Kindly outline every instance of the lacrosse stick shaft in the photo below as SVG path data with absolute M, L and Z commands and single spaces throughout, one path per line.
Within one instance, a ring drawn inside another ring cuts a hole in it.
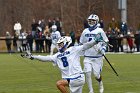
M 103 42 L 105 42 L 109 47 L 113 48 L 113 45 L 112 45 L 107 42 L 103 40 Z
M 105 59 L 108 63 L 116 75 L 118 76 L 118 74 L 114 68 L 109 61 L 105 55 L 103 55 Z
M 111 47 L 112 49 L 113 47 L 114 46 L 108 43 L 106 44 Z
M 114 46 L 106 42 L 105 43 L 112 48 Z

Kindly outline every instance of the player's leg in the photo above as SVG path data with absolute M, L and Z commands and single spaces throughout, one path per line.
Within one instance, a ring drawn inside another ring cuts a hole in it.
M 99 58 L 95 60 L 97 61 L 92 63 L 93 71 L 96 81 L 97 80 L 99 84 L 99 89 L 100 93 L 103 93 L 104 89 L 102 79 L 101 74 L 103 63 L 103 62 L 101 58 Z
M 98 79 L 97 77 L 94 78 L 98 81 L 99 85 L 99 92 L 102 93 L 103 93 L 104 89 L 102 79 L 101 74 Z
M 53 55 L 53 53 L 55 46 L 54 44 L 51 44 L 51 50 L 50 55 Z
M 68 93 L 67 88 L 66 88 L 69 84 L 67 80 L 60 80 L 59 81 L 58 80 L 56 84 L 57 88 L 62 92 L 60 93 Z
M 104 88 L 103 83 L 101 78 L 101 81 L 99 83 L 99 87 L 100 91 L 99 89 L 100 93 L 102 93 L 104 92 Z
M 92 83 L 91 72 L 92 74 L 92 68 L 91 63 L 86 63 L 85 61 L 84 66 L 84 71 L 86 74 L 86 81 L 88 85 L 89 91 L 89 93 L 94 93 Z
M 70 93 L 82 93 L 82 90 L 85 83 L 85 78 L 84 74 L 81 74 L 81 77 L 78 78 L 73 80 L 70 80 L 69 86 L 70 88 Z

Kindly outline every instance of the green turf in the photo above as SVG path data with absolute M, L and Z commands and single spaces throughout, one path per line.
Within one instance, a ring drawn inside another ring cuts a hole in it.
M 44 63 L 37 61 L 33 61 L 26 59 L 21 58 L 20 55 L 21 54 L 0 54 L 0 93 L 61 93 L 57 90 L 56 85 L 55 86 L 57 80 L 61 79 L 61 76 L 59 71 L 58 68 L 53 67 L 51 63 Z M 114 72 L 111 69 L 107 63 L 107 62 L 104 61 L 104 65 L 102 74 L 104 83 L 105 91 L 104 93 L 140 93 L 140 55 L 138 54 L 109 54 L 105 56 L 107 56 L 111 63 L 119 74 L 119 77 L 115 76 Z M 93 84 L 95 92 L 95 93 L 99 93 L 98 90 L 98 85 L 93 76 Z M 87 84 L 85 84 L 83 91 L 83 93 L 88 93 L 88 91 Z

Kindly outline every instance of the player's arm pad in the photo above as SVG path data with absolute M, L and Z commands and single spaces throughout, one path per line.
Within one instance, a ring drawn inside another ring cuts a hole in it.
M 99 51 L 100 53 L 104 55 L 105 55 L 107 46 L 106 47 L 106 43 L 104 43 L 100 46 Z
M 46 62 L 49 61 L 53 61 L 52 58 L 52 56 L 46 56 L 36 55 L 31 56 L 35 59 L 36 59 L 40 61 Z
M 83 50 L 86 50 L 90 48 L 96 44 L 98 43 L 94 40 L 91 40 L 91 41 L 83 44 Z

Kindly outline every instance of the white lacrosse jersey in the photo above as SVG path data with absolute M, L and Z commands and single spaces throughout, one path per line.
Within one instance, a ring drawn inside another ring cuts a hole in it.
M 80 56 L 84 54 L 83 47 L 83 45 L 79 46 L 74 46 L 69 48 L 65 50 L 66 51 L 62 53 L 58 52 L 56 54 L 47 56 L 39 56 L 41 57 L 37 56 L 32 56 L 36 59 L 40 59 L 39 60 L 47 62 L 50 61 L 54 62 L 59 68 L 61 72 L 63 80 L 64 79 L 75 78 L 79 76 L 80 76 L 81 73 L 83 73 L 82 68 L 80 62 Z
M 56 45 L 58 40 L 61 36 L 59 31 L 53 31 L 51 34 L 51 36 L 52 44 Z
M 91 31 L 90 32 L 88 28 L 86 28 L 82 33 L 80 39 L 80 43 L 83 43 L 81 44 L 91 41 L 93 39 L 95 39 L 95 36 L 100 33 L 100 34 L 105 42 L 108 42 L 108 39 L 105 33 L 102 29 L 97 27 L 97 28 Z M 93 60 L 93 58 L 97 58 L 102 56 L 102 54 L 100 52 L 101 49 L 104 48 L 106 49 L 106 44 L 104 42 L 100 42 L 96 45 L 95 45 L 87 50 L 86 49 L 84 56 L 85 56 L 84 63 L 86 61 L 87 62 Z

